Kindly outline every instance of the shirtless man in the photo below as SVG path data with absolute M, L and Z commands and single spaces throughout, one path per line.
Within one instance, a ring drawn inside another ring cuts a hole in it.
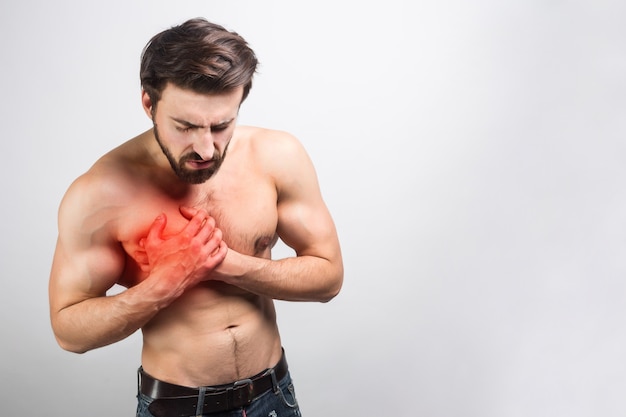
M 299 141 L 285 132 L 236 125 L 237 114 L 250 89 L 258 60 L 241 36 L 202 19 L 194 19 L 156 35 L 144 49 L 141 66 L 142 104 L 154 127 L 104 155 L 69 187 L 59 209 L 59 233 L 49 284 L 51 324 L 60 347 L 78 354 L 120 341 L 141 328 L 143 337 L 137 416 L 269 416 L 300 415 L 277 328 L 273 299 L 328 302 L 340 291 L 343 278 L 342 258 L 334 224 L 321 196 L 314 167 Z M 278 238 L 294 250 L 296 256 L 272 261 L 271 250 Z M 118 294 L 106 295 L 116 283 L 126 288 Z

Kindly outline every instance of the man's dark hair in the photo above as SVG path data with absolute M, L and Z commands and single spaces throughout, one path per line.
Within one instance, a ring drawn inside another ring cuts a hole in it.
M 257 68 L 258 62 L 254 52 L 243 38 L 236 33 L 227 30 L 223 27 L 201 18 L 195 18 L 157 34 L 148 43 L 141 54 L 140 78 L 142 87 L 149 96 L 154 106 L 160 100 L 162 92 L 168 82 L 178 87 L 201 93 L 221 93 L 230 91 L 243 85 L 242 103 L 247 96 L 252 86 L 252 79 Z

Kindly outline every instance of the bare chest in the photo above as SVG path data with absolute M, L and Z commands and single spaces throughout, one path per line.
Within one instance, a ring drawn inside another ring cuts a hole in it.
M 250 179 L 239 178 L 211 185 L 200 191 L 184 197 L 175 199 L 155 189 L 146 188 L 134 197 L 132 203 L 121 210 L 121 215 L 118 220 L 118 239 L 127 255 L 127 266 L 122 280 L 129 284 L 139 281 L 148 273 L 145 265 L 141 265 L 145 258 L 140 242 L 147 235 L 151 225 L 159 214 L 164 213 L 167 218 L 167 223 L 163 236 L 167 237 L 181 232 L 189 221 L 179 212 L 180 206 L 188 206 L 206 210 L 216 221 L 216 225 L 221 229 L 225 241 L 230 248 L 244 254 L 269 258 L 272 246 L 276 243 L 277 237 L 276 231 L 278 219 L 276 191 L 272 183 L 258 178 Z

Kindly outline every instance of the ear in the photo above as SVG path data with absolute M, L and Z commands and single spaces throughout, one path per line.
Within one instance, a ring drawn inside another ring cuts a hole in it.
M 141 98 L 142 106 L 145 112 L 150 119 L 153 119 L 153 105 L 152 101 L 146 91 L 142 89 L 141 96 Z

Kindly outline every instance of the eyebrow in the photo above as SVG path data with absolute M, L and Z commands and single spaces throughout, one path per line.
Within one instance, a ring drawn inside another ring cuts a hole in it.
M 202 125 L 198 125 L 185 120 L 174 117 L 171 117 L 171 119 L 180 124 L 190 128 L 206 128 L 207 126 Z M 219 122 L 213 125 L 209 126 L 208 127 L 212 128 L 227 125 L 231 123 L 235 118 L 234 116 L 233 118 Z

